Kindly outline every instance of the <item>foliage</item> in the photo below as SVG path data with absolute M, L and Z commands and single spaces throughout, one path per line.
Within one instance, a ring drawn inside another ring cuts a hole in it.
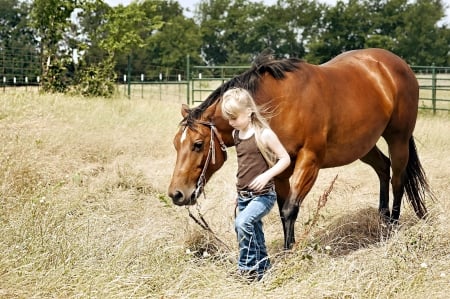
M 148 19 L 135 1 L 127 6 L 120 5 L 113 9 L 107 11 L 105 18 L 105 22 L 97 29 L 103 38 L 99 42 L 99 47 L 106 52 L 108 56 L 113 57 L 120 53 L 130 53 L 135 48 L 144 47 L 144 41 L 140 33 L 155 30 L 161 25 L 157 17 L 154 19 Z
M 103 97 L 110 98 L 114 93 L 115 87 L 115 83 L 116 76 L 112 68 L 112 64 L 106 60 L 104 63 L 92 64 L 86 66 L 81 69 L 80 73 L 79 78 L 77 78 L 78 82 L 76 89 L 78 92 L 85 96 L 92 97 Z
M 13 78 L 16 77 L 17 84 L 23 83 L 26 75 L 30 81 L 36 82 L 36 78 L 41 74 L 41 69 L 37 42 L 34 37 L 34 31 L 27 23 L 31 7 L 30 3 L 17 0 L 0 0 L 0 75 L 5 77 L 8 84 L 13 84 Z M 16 72 L 21 68 L 21 73 Z
M 176 75 L 185 72 L 186 64 L 186 56 L 189 55 L 193 64 L 201 64 L 200 56 L 197 51 L 200 47 L 201 39 L 197 25 L 192 20 L 183 16 L 182 9 L 178 3 L 169 1 L 162 1 L 148 0 L 141 3 L 140 8 L 148 19 L 155 19 L 159 25 L 151 30 L 145 31 L 142 36 L 145 46 L 140 48 L 136 48 L 130 53 L 124 54 L 119 57 L 116 70 L 122 72 L 128 68 L 128 55 L 131 55 L 131 67 L 134 74 L 144 74 L 148 80 L 155 80 L 159 78 L 159 74 L 163 73 L 167 74 L 171 73 Z M 158 19 L 154 18 L 158 15 Z
M 390 1 L 376 0 L 349 0 L 347 4 L 338 0 L 336 6 L 325 9 L 322 29 L 319 34 L 314 36 L 309 45 L 310 50 L 306 57 L 309 61 L 317 63 L 324 62 L 344 51 L 372 47 L 379 47 L 392 51 L 402 57 L 409 63 L 415 65 L 431 65 L 434 61 L 444 65 L 449 58 L 449 37 L 450 31 L 444 24 L 440 27 L 436 24 L 444 17 L 442 0 L 421 0 L 411 3 L 406 0 L 394 0 Z
M 148 34 L 160 28 L 163 23 L 159 15 L 148 15 L 136 1 L 127 6 L 120 5 L 115 8 L 110 8 L 99 0 L 94 0 L 94 2 L 87 2 L 83 12 L 79 14 L 83 24 L 93 23 L 98 25 L 95 28 L 86 30 L 88 37 L 87 44 L 92 44 L 94 50 L 98 53 L 103 53 L 104 59 L 94 64 L 85 64 L 87 69 L 81 71 L 80 81 L 82 94 L 94 96 L 112 96 L 114 89 L 112 85 L 117 75 L 114 71 L 120 58 L 129 56 L 133 52 L 144 47 L 146 38 Z M 150 7 L 151 12 L 155 10 L 155 6 L 153 3 Z M 88 52 L 85 59 L 88 60 L 92 55 Z M 90 9 L 91 7 L 100 9 L 95 11 Z
M 56 91 L 65 90 L 65 82 L 61 82 L 60 74 L 63 72 L 64 67 L 60 61 L 68 58 L 67 55 L 61 54 L 61 49 L 65 47 L 63 36 L 64 32 L 70 27 L 70 16 L 75 9 L 77 4 L 77 0 L 35 0 L 32 5 L 30 25 L 34 28 L 39 39 L 39 43 L 42 67 L 42 71 L 43 91 Z
M 429 65 L 433 64 L 440 65 L 447 65 L 450 61 L 449 57 L 450 43 L 450 29 L 440 28 L 435 24 L 443 17 L 443 4 L 437 0 L 418 0 L 416 4 L 408 7 L 406 11 L 402 16 L 404 23 L 403 28 L 396 28 L 395 32 L 398 37 L 397 52 L 409 62 L 415 65 Z
M 72 65 L 71 60 L 64 59 L 62 60 L 54 60 L 53 63 L 48 66 L 47 69 L 46 75 L 42 77 L 41 87 L 42 85 L 42 91 L 46 92 L 57 93 L 63 93 L 68 91 L 73 82 L 72 74 L 69 73 L 69 69 Z

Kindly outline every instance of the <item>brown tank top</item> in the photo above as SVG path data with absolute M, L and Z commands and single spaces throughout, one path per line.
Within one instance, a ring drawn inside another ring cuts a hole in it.
M 234 133 L 234 139 L 237 155 L 238 166 L 237 177 L 237 191 L 247 190 L 251 190 L 248 186 L 253 180 L 255 177 L 269 169 L 269 166 L 258 148 L 256 142 L 254 133 L 250 138 L 246 139 L 239 139 L 239 131 L 236 130 Z M 265 186 L 264 190 L 272 188 L 274 184 L 273 179 L 268 182 L 269 183 Z

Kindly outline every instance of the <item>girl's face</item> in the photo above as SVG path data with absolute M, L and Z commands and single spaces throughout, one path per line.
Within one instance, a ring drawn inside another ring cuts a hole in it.
M 235 116 L 231 116 L 228 120 L 230 125 L 235 129 L 240 131 L 244 131 L 249 128 L 248 127 L 251 122 L 251 112 L 249 108 L 248 108 L 238 113 Z

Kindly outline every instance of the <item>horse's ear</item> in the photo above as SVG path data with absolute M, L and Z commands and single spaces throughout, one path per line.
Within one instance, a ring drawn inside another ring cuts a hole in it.
M 186 104 L 182 104 L 181 113 L 184 119 L 189 113 L 189 109 L 190 110 L 188 105 Z

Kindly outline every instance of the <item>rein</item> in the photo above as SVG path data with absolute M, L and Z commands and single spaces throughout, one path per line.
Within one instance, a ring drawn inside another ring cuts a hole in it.
M 210 163 L 214 164 L 216 163 L 215 148 L 215 137 L 217 137 L 222 152 L 224 157 L 224 161 L 228 160 L 227 159 L 227 155 L 226 146 L 221 136 L 216 127 L 212 122 L 198 120 L 197 123 L 206 126 L 210 128 L 210 145 L 208 151 L 207 157 L 204 165 L 202 171 L 196 184 L 196 188 L 194 192 L 195 199 L 197 199 L 202 192 L 206 199 L 204 191 L 204 187 L 206 183 L 206 172 L 208 167 Z M 191 212 L 188 206 L 186 206 L 190 217 L 201 227 L 205 230 L 211 233 L 213 237 L 228 249 L 229 249 L 225 242 L 218 238 L 212 230 L 204 218 L 200 211 L 199 205 L 197 203 L 197 212 L 199 216 L 199 219 L 194 216 Z

